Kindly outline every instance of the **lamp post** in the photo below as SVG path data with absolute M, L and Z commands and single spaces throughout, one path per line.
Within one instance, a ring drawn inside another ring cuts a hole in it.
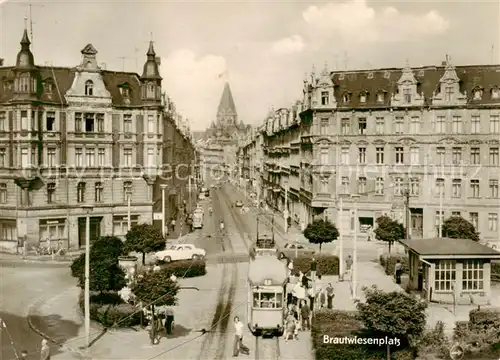
M 86 347 L 90 347 L 90 278 L 89 280 L 90 272 L 90 214 L 93 209 L 93 205 L 83 205 L 82 208 L 86 210 L 86 229 L 85 234 L 86 238 L 85 245 L 85 272 L 84 295 L 84 307 L 85 325 L 85 329 Z
M 131 229 L 131 201 L 132 193 L 131 191 L 127 191 L 127 228 L 129 232 Z
M 352 298 L 355 299 L 357 298 L 357 260 L 358 262 L 357 255 L 357 247 L 358 227 L 359 223 L 358 214 L 358 205 L 357 203 L 360 196 L 357 194 L 351 194 L 351 198 L 353 201 L 354 209 L 353 213 L 354 217 L 354 226 L 353 249 L 353 258 L 352 281 Z
M 285 204 L 285 208 L 283 213 L 284 215 L 284 228 L 286 234 L 288 231 L 288 219 L 289 215 L 288 206 L 288 188 L 289 186 L 287 181 L 284 185 L 285 185 L 285 200 L 284 198 Z
M 166 207 L 165 203 L 166 199 L 166 190 L 167 186 L 166 184 L 162 184 L 160 185 L 161 191 L 161 199 L 162 203 L 161 207 L 162 211 L 162 233 L 165 239 L 166 235 L 165 227 L 166 223 Z
M 340 276 L 339 277 L 340 281 L 343 281 L 344 272 L 344 268 L 343 241 L 344 220 L 343 217 L 343 198 L 341 194 L 339 194 L 339 209 L 337 213 L 337 223 L 340 228 L 339 241 L 339 272 Z

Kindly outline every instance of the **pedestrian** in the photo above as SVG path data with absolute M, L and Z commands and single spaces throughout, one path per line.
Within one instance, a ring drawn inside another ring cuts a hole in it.
M 285 342 L 287 342 L 290 338 L 291 336 L 293 340 L 295 337 L 296 320 L 292 313 L 288 313 L 288 314 L 285 320 L 285 330 L 284 334 Z
M 309 288 L 307 292 L 307 294 L 309 299 L 310 309 L 312 313 L 314 310 L 315 295 L 312 288 Z
M 331 283 L 328 283 L 327 287 L 325 289 L 327 301 L 327 307 L 328 309 L 332 309 L 333 307 L 333 300 L 334 296 L 335 296 L 333 287 Z
M 304 273 L 300 273 L 300 279 L 302 286 L 306 289 L 308 289 L 309 282 L 310 278 L 309 280 Z
M 169 308 L 166 309 L 165 314 L 165 328 L 167 335 L 171 335 L 173 330 L 174 322 L 174 314 L 173 309 L 169 307 Z
M 27 360 L 28 358 L 28 352 L 27 350 L 23 350 L 21 351 L 21 355 L 20 359 L 23 360 Z
M 302 303 L 302 305 L 300 311 L 302 322 L 302 329 L 305 330 L 310 330 L 310 318 L 311 312 L 309 306 L 308 306 L 306 301 L 304 300 Z
M 286 298 L 287 306 L 289 306 L 291 304 L 293 304 L 293 291 L 294 285 L 291 281 L 287 281 L 285 289 L 286 289 Z
M 288 275 L 291 276 L 293 274 L 294 266 L 293 260 L 290 259 L 288 265 Z
M 249 351 L 248 347 L 245 346 L 242 341 L 243 337 L 243 333 L 244 325 L 240 320 L 238 316 L 235 316 L 234 319 L 235 333 L 233 349 L 233 357 L 237 357 L 241 351 L 242 354 L 249 355 Z
M 50 355 L 50 348 L 46 339 L 43 339 L 41 343 L 41 347 L 40 360 L 50 360 L 51 356 Z
M 402 265 L 400 261 L 401 260 L 397 260 L 396 264 L 395 265 L 395 279 L 397 284 L 401 284 L 401 283 Z
M 351 273 L 351 269 L 353 264 L 353 260 L 351 255 L 349 255 L 347 259 L 345 261 L 345 274 L 349 275 L 350 277 Z

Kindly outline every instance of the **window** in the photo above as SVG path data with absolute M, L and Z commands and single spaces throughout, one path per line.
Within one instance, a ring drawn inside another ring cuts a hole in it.
M 500 93 L 499 89 L 495 87 L 491 91 L 491 95 L 492 99 L 498 99 L 500 97 Z
M 66 219 L 45 219 L 39 221 L 39 226 L 40 240 L 50 239 L 51 240 L 59 240 L 67 238 L 66 231 Z
M 474 227 L 476 229 L 478 228 L 479 220 L 479 216 L 477 212 L 470 212 L 469 214 L 471 223 Z
M 452 215 L 450 216 L 455 217 L 461 217 L 461 212 L 459 211 L 452 211 Z
M 341 120 L 341 133 L 342 135 L 346 135 L 350 134 L 350 119 L 346 118 L 345 118 Z
M 499 197 L 499 187 L 498 180 L 496 179 L 490 179 L 489 181 L 490 197 L 495 199 Z
M 358 121 L 358 130 L 360 135 L 364 135 L 366 134 L 367 124 L 366 118 L 359 118 Z
M 77 133 L 82 132 L 82 113 L 75 113 L 75 132 Z
M 446 162 L 446 151 L 444 147 L 438 147 L 436 151 L 438 163 L 441 164 L 445 164 Z
M 0 186 L 0 203 L 4 204 L 7 203 L 7 184 L 5 183 L 1 183 Z
M 17 225 L 16 220 L 2 220 L 0 223 L 0 239 L 4 240 L 5 241 L 18 241 L 17 234 Z
M 471 148 L 470 157 L 470 163 L 474 165 L 476 165 L 480 164 L 480 148 L 478 147 L 473 147 Z
M 56 193 L 56 184 L 54 183 L 48 183 L 47 186 L 47 202 L 48 204 L 52 204 L 56 201 L 55 197 Z
M 460 198 L 462 195 L 462 181 L 459 179 L 453 179 L 452 182 L 452 197 L 456 198 Z
M 367 181 L 366 177 L 359 177 L 358 182 L 358 186 L 357 193 L 360 194 L 364 194 L 366 191 L 366 185 Z
M 471 133 L 473 134 L 477 134 L 481 132 L 480 116 L 478 115 L 475 115 L 471 116 Z
M 376 133 L 379 134 L 383 134 L 385 130 L 384 128 L 385 126 L 384 122 L 384 118 L 382 117 L 377 117 L 376 120 Z
M 376 164 L 384 164 L 384 147 L 376 147 Z
M 328 149 L 324 149 L 324 148 L 320 150 L 320 164 L 323 165 L 328 165 L 329 161 L 329 153 Z
M 498 231 L 498 214 L 496 213 L 489 213 L 488 216 L 488 230 L 494 232 Z
M 56 165 L 56 148 L 48 148 L 47 151 L 47 166 L 50 167 L 55 167 Z
M 499 164 L 499 148 L 497 147 L 493 148 L 490 148 L 489 151 L 489 164 L 491 165 L 498 166 Z
M 461 134 L 463 131 L 463 125 L 461 116 L 453 116 L 452 123 L 452 133 L 457 134 Z
M 30 88 L 30 78 L 29 74 L 22 74 L 19 79 L 18 81 L 19 87 L 18 85 L 18 90 L 21 92 L 28 92 Z
M 403 178 L 399 177 L 397 177 L 395 178 L 394 187 L 394 194 L 397 195 L 402 195 L 403 193 Z
M 113 216 L 113 235 L 116 236 L 125 236 L 128 231 L 128 217 L 126 216 Z M 139 216 L 137 215 L 131 215 L 131 227 L 138 225 L 139 221 Z
M 396 159 L 396 164 L 403 164 L 404 162 L 404 148 L 402 147 L 396 147 L 395 150 Z
M 385 94 L 382 92 L 378 92 L 377 95 L 377 102 L 381 103 L 384 102 Z
M 456 276 L 455 261 L 445 260 L 441 260 L 435 263 L 435 291 L 452 291 L 455 283 Z
M 85 200 L 86 183 L 82 182 L 79 182 L 77 185 L 77 202 L 80 203 L 84 202 Z
M 21 113 L 21 130 L 29 130 L 29 126 L 28 111 L 24 110 L 22 110 Z
M 458 165 L 462 163 L 462 148 L 458 147 L 454 147 L 452 150 L 452 162 L 454 165 Z
M 329 135 L 329 123 L 328 119 L 321 119 L 320 128 L 320 135 L 324 135 L 325 136 Z
M 97 114 L 96 123 L 97 121 L 97 132 L 102 133 L 104 132 L 104 114 Z
M 130 92 L 128 86 L 128 84 L 127 86 L 126 84 L 121 87 L 120 88 L 121 95 L 125 98 L 128 98 L 130 96 Z
M 6 131 L 7 129 L 6 116 L 6 112 L 4 111 L 0 111 L 0 131 Z
M 348 103 L 350 100 L 350 95 L 349 93 L 345 93 L 342 98 L 342 99 L 344 103 Z
M 85 116 L 85 132 L 94 132 L 95 130 L 94 118 L 94 114 L 92 113 L 86 113 Z
M 55 112 L 51 111 L 50 111 L 46 113 L 46 130 L 49 131 L 55 131 Z
M 283 308 L 282 299 L 282 293 L 266 292 L 255 292 L 253 300 L 253 308 Z
M 435 132 L 438 133 L 445 133 L 446 131 L 446 124 L 445 117 L 443 116 L 437 116 L 436 119 L 435 128 Z
M 123 195 L 124 201 L 127 201 L 132 194 L 132 181 L 125 181 L 123 184 Z
M 4 168 L 7 167 L 7 153 L 6 148 L 0 148 L 0 168 Z
M 83 167 L 83 149 L 81 148 L 75 148 L 75 163 L 76 167 Z
M 418 147 L 411 147 L 410 150 L 410 158 L 411 164 L 416 165 L 420 164 L 419 163 L 420 157 L 420 152 Z
M 445 89 L 445 101 L 451 101 L 453 96 L 453 87 L 449 86 L 446 86 Z
M 124 151 L 124 166 L 132 166 L 132 156 L 133 152 L 132 148 L 125 148 Z
M 476 260 L 466 260 L 463 262 L 462 285 L 462 290 L 465 291 L 476 291 L 474 290 L 483 291 L 483 262 Z
M 476 100 L 481 100 L 482 96 L 482 90 L 478 89 L 475 89 L 473 92 L 473 99 Z
M 349 192 L 349 177 L 345 176 L 343 176 L 341 177 L 341 181 L 342 193 L 344 194 L 348 194 Z
M 378 195 L 383 195 L 384 193 L 384 180 L 382 177 L 378 177 L 376 178 L 375 187 L 375 193 Z
M 411 104 L 411 89 L 406 88 L 406 89 L 403 90 L 404 99 L 405 103 L 409 104 L 410 102 Z
M 410 129 L 410 133 L 413 134 L 420 134 L 420 123 L 421 125 L 420 118 L 418 117 L 413 117 L 411 118 Z
M 85 84 L 85 95 L 88 96 L 93 96 L 93 82 L 91 80 L 87 80 Z
M 156 131 L 155 127 L 155 123 L 154 116 L 152 115 L 148 115 L 148 133 L 155 133 Z
M 341 150 L 341 156 L 340 160 L 341 164 L 345 165 L 349 164 L 349 148 L 347 147 L 342 147 Z
M 86 166 L 89 167 L 95 167 L 95 148 L 86 148 Z
M 490 118 L 490 133 L 493 134 L 499 134 L 500 132 L 500 116 L 498 115 L 491 115 Z
M 21 166 L 22 168 L 29 167 L 31 164 L 30 154 L 30 150 L 27 148 L 22 148 L 21 151 Z
M 324 194 L 328 194 L 329 192 L 329 182 L 327 178 L 322 178 L 320 182 L 320 192 Z
M 397 117 L 395 120 L 395 129 L 394 127 L 395 134 L 403 134 L 404 130 L 403 131 L 404 119 L 401 117 Z
M 441 178 L 437 178 L 439 179 L 436 179 L 436 196 L 441 198 L 445 196 L 445 180 Z
M 99 148 L 98 151 L 98 166 L 102 167 L 106 165 L 106 155 L 105 148 Z
M 95 197 L 94 201 L 97 202 L 102 202 L 103 198 L 103 186 L 102 182 L 96 182 L 95 185 Z
M 147 153 L 147 163 L 149 167 L 151 167 L 155 165 L 155 152 L 154 148 L 148 148 Z
M 479 198 L 480 196 L 480 183 L 478 179 L 472 179 L 474 180 L 470 180 L 470 197 L 475 198 Z
M 321 92 L 321 105 L 323 105 L 324 106 L 329 104 L 329 95 L 328 91 L 325 91 Z
M 366 148 L 364 147 L 359 147 L 358 150 L 358 163 L 363 164 L 367 163 L 366 162 Z
M 364 92 L 363 91 L 360 95 L 360 103 L 366 103 L 367 98 L 367 94 Z
M 414 178 L 410 179 L 410 195 L 414 196 L 418 196 L 420 192 L 420 182 L 418 178 Z
M 124 119 L 124 123 L 123 130 L 125 133 L 131 133 L 132 131 L 132 115 L 130 114 L 125 114 L 123 115 Z
M 53 84 L 52 84 L 51 80 L 46 80 L 43 85 L 44 89 L 45 92 L 49 94 L 52 93 Z

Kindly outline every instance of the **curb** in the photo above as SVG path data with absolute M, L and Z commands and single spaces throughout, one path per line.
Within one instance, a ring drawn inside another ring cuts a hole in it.
M 67 289 L 61 293 L 49 299 L 45 298 L 40 299 L 34 303 L 29 306 L 26 317 L 27 323 L 30 329 L 39 335 L 46 339 L 60 348 L 68 352 L 71 352 L 79 356 L 83 359 L 88 359 L 88 357 L 85 353 L 78 349 L 75 349 L 64 344 L 54 339 L 54 338 L 40 330 L 34 325 L 31 319 L 37 312 L 37 308 L 42 306 L 49 301 L 68 291 Z

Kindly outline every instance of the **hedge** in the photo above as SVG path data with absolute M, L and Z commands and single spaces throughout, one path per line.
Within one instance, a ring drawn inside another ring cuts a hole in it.
M 138 325 L 141 323 L 141 318 L 140 309 L 130 304 L 125 303 L 121 300 L 120 296 L 116 293 L 109 292 L 100 294 L 96 293 L 92 293 L 90 297 L 90 318 L 106 327 L 116 326 L 119 327 L 128 327 Z M 84 294 L 82 290 L 79 299 L 79 303 L 82 313 L 84 310 Z
M 491 262 L 491 280 L 496 282 L 500 282 L 500 262 L 496 261 L 492 261 L 494 262 Z
M 381 266 L 385 269 L 385 273 L 388 275 L 394 275 L 394 271 L 397 260 L 400 260 L 402 267 L 403 273 L 408 273 L 409 271 L 408 261 L 408 257 L 404 255 L 398 255 L 382 254 L 379 258 L 379 262 Z
M 202 276 L 206 274 L 206 262 L 203 260 L 181 260 L 168 263 L 166 263 L 158 260 L 157 264 L 168 271 L 175 276 L 179 278 L 189 278 Z
M 324 275 L 339 275 L 339 257 L 332 255 L 321 255 L 314 258 L 317 260 L 317 274 Z M 309 273 L 312 259 L 310 256 L 300 256 L 293 260 L 294 270 L 296 276 L 300 271 L 305 274 Z

